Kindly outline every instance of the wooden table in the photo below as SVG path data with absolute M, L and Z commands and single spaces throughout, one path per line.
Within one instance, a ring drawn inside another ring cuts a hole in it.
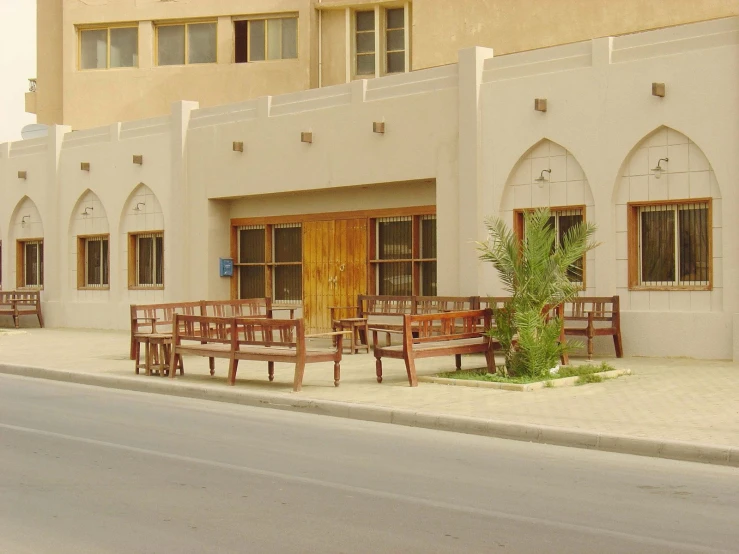
M 335 331 L 347 331 L 351 333 L 349 342 L 350 350 L 350 354 L 359 353 L 359 349 L 363 349 L 369 354 L 368 326 L 368 322 L 367 318 L 344 318 L 335 321 L 334 324 Z M 362 337 L 364 337 L 364 343 L 362 343 Z

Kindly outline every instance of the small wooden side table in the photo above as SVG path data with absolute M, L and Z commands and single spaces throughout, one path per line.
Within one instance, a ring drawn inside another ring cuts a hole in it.
M 369 354 L 368 325 L 367 318 L 345 318 L 334 321 L 334 331 L 350 331 L 351 333 L 349 344 L 350 348 L 350 354 L 359 353 L 359 349 L 364 349 Z M 364 342 L 361 341 L 364 337 Z

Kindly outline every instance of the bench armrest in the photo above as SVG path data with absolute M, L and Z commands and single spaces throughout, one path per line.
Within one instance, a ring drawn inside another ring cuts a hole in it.
M 137 318 L 132 318 L 132 321 L 138 322 L 139 321 L 156 321 L 157 318 L 155 317 L 135 317 Z
M 305 338 L 312 338 L 325 337 L 343 335 L 350 334 L 353 332 L 348 330 L 346 331 L 342 331 L 322 333 L 312 334 L 305 335 Z
M 403 335 L 403 331 L 399 329 L 393 329 L 377 328 L 369 327 L 368 330 L 373 332 L 386 333 L 399 334 Z

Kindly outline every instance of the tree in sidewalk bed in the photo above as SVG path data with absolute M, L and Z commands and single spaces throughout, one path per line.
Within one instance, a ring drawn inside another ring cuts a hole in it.
M 478 244 L 480 260 L 492 263 L 512 300 L 503 307 L 494 309 L 495 327 L 488 332 L 499 341 L 505 356 L 504 375 L 546 377 L 565 351 L 577 346 L 574 342 L 560 342 L 561 321 L 551 308 L 576 298 L 582 286 L 582 264 L 578 263 L 587 252 L 598 245 L 593 239 L 597 227 L 591 223 L 578 223 L 569 228 L 558 242 L 549 209 L 543 208 L 524 214 L 524 234 L 520 239 L 500 218 L 489 218 L 485 221 L 488 232 L 488 240 Z

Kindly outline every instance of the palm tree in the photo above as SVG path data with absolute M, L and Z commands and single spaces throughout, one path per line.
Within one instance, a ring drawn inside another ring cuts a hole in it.
M 583 267 L 578 263 L 587 252 L 599 245 L 592 240 L 597 228 L 591 223 L 578 223 L 568 229 L 559 242 L 551 220 L 551 213 L 547 207 L 524 214 L 524 236 L 520 239 L 500 218 L 488 218 L 485 223 L 488 231 L 488 241 L 478 244 L 480 259 L 493 264 L 512 300 L 505 308 L 497 309 L 495 315 L 496 325 L 489 333 L 500 342 L 505 355 L 505 374 L 544 376 L 555 366 L 568 345 L 560 341 L 560 318 L 552 314 L 552 308 L 576 297 L 581 289 Z

